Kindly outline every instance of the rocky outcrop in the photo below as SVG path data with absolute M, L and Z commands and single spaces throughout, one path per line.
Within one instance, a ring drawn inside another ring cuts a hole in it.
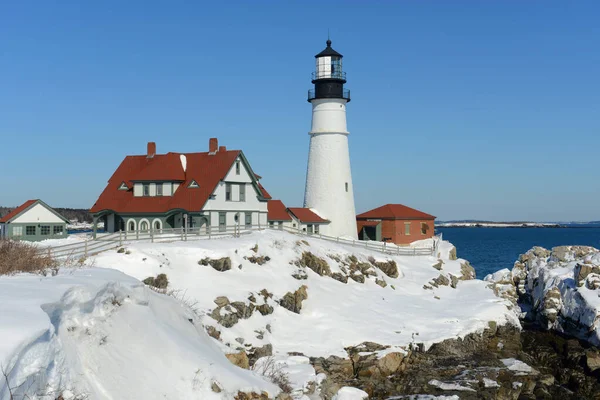
M 319 275 L 322 276 L 331 276 L 331 271 L 329 265 L 326 260 L 319 257 L 308 251 L 304 251 L 300 259 L 295 262 L 297 266 L 309 268 Z
M 303 285 L 297 290 L 293 293 L 289 292 L 285 294 L 283 298 L 279 301 L 279 305 L 287 309 L 292 312 L 299 314 L 302 307 L 302 301 L 308 299 L 307 286 Z
M 461 280 L 469 280 L 476 279 L 476 274 L 475 270 L 470 264 L 468 261 L 465 261 L 461 263 L 461 276 L 458 278 Z
M 229 257 L 225 257 L 218 259 L 211 259 L 207 257 L 203 259 L 198 262 L 199 265 L 207 266 L 209 265 L 216 270 L 220 272 L 222 272 L 227 271 L 231 269 L 231 260 Z
M 379 269 L 390 278 L 397 278 L 399 275 L 398 268 L 396 263 L 394 260 L 390 260 L 385 262 L 379 262 L 375 261 L 374 260 L 373 265 Z

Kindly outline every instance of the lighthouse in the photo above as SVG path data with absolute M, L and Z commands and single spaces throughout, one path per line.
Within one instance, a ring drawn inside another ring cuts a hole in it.
M 331 47 L 331 40 L 326 40 L 327 47 L 316 56 L 316 68 L 312 75 L 313 88 L 308 91 L 308 100 L 312 105 L 312 120 L 305 192 L 304 206 L 313 210 L 322 217 L 330 221 L 328 225 L 321 227 L 321 233 L 331 236 L 357 238 L 356 220 L 348 141 L 349 134 L 346 121 L 346 107 L 350 99 L 350 90 L 343 88 L 347 77 L 342 67 L 342 55 Z

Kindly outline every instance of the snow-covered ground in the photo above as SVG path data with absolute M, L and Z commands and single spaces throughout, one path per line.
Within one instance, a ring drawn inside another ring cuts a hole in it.
M 521 303 L 524 313 L 527 312 L 544 327 L 573 335 L 588 341 L 596 346 L 600 345 L 600 251 L 594 248 L 585 246 L 561 246 L 548 250 L 537 246 L 520 256 L 512 270 L 504 269 L 486 277 L 485 281 L 492 282 L 494 290 L 502 296 L 511 299 L 515 304 L 518 295 L 528 303 Z
M 214 341 L 205 332 L 197 316 L 171 297 L 156 293 L 135 279 L 115 270 L 94 268 L 62 272 L 52 278 L 30 275 L 4 276 L 0 278 L 0 362 L 8 377 L 8 385 L 4 378 L 0 385 L 0 399 L 54 399 L 58 397 L 84 399 L 213 399 L 232 398 L 238 391 L 277 394 L 279 389 L 252 372 L 236 367 L 229 362 Z M 215 393 L 212 384 L 220 386 L 221 393 Z
M 89 230 L 93 229 L 93 224 L 89 222 L 81 222 L 72 220 L 68 225 L 67 223 L 67 230 Z M 104 229 L 104 222 L 98 222 L 97 227 L 97 229 Z
M 118 269 L 141 280 L 164 272 L 169 277 L 170 288 L 184 291 L 187 297 L 194 300 L 205 315 L 202 322 L 220 330 L 223 343 L 236 347 L 236 338 L 243 337 L 246 343 L 255 347 L 272 344 L 275 353 L 300 352 L 307 356 L 347 356 L 344 347 L 357 345 L 365 341 L 404 348 L 415 342 L 421 342 L 427 346 L 445 339 L 459 337 L 485 329 L 492 320 L 501 325 L 509 322 L 518 323 L 506 307 L 506 302 L 496 297 L 481 280 L 461 281 L 457 289 L 447 286 L 423 288 L 441 275 L 460 277 L 462 260 L 448 260 L 450 244 L 445 241 L 441 249 L 444 258 L 441 272 L 432 266 L 439 262 L 436 257 L 420 256 L 414 257 L 390 256 L 329 242 L 276 231 L 261 231 L 237 238 L 227 238 L 211 241 L 167 243 L 161 244 L 140 243 L 126 246 L 130 254 L 109 251 L 101 254 L 94 260 L 95 266 Z M 399 276 L 393 279 L 376 268 L 371 269 L 375 273 L 361 284 L 350 279 L 345 284 L 327 276 L 320 276 L 308 268 L 304 270 L 307 279 L 296 280 L 292 275 L 302 269 L 293 264 L 304 252 L 309 252 L 327 261 L 332 272 L 342 272 L 340 263 L 333 258 L 344 260 L 353 254 L 362 262 L 368 263 L 368 256 L 380 261 L 393 260 L 398 264 Z M 217 307 L 214 300 L 223 295 L 231 302 L 239 301 L 248 304 L 251 295 L 260 300 L 262 288 L 273 294 L 266 301 L 275 311 L 264 316 L 257 312 L 228 328 L 220 325 L 209 314 Z M 303 302 L 300 315 L 278 306 L 276 300 L 299 289 L 306 284 L 308 298 Z M 224 273 L 198 263 L 206 257 L 213 259 L 230 256 L 232 268 Z M 244 258 L 267 255 L 271 259 L 263 265 L 254 264 Z M 376 280 L 386 281 L 386 288 L 376 285 Z M 265 332 L 258 336 L 256 331 Z
M 121 250 L 110 250 L 87 260 L 94 268 L 62 271 L 58 276 L 17 275 L 0 277 L 0 363 L 9 373 L 10 386 L 18 390 L 83 393 L 94 399 L 232 398 L 237 391 L 268 392 L 272 398 L 280 390 L 254 372 L 236 367 L 226 359 L 224 353 L 237 354 L 271 346 L 274 360 L 288 374 L 295 399 L 318 399 L 306 391 L 312 382 L 318 383 L 324 379 L 309 363 L 307 356 L 348 356 L 344 348 L 369 341 L 391 347 L 379 353 L 381 357 L 392 352 L 402 352 L 419 342 L 427 349 L 433 343 L 485 330 L 490 322 L 518 324 L 515 314 L 508 309 L 510 302 L 496 297 L 486 282 L 471 279 L 471 271 L 464 259 L 451 260 L 453 245 L 443 241 L 438 256 L 389 256 L 363 249 L 279 231 L 262 231 L 236 238 L 169 243 L 134 243 Z M 167 275 L 170 289 L 194 309 L 187 308 L 172 297 L 154 292 L 138 281 L 162 273 Z M 328 268 L 322 276 L 297 262 L 308 253 L 323 260 Z M 229 257 L 231 268 L 220 272 L 206 263 L 225 257 Z M 346 389 L 338 391 L 338 400 L 364 398 L 360 391 Z M 0 400 L 9 399 L 8 386 L 0 383 Z M 294 312 L 289 310 L 289 299 L 300 307 Z

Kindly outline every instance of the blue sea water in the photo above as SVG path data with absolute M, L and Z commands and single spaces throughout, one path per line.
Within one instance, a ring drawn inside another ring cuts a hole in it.
M 576 227 L 562 228 L 487 228 L 483 227 L 471 228 L 436 228 L 436 232 L 443 233 L 443 239 L 451 242 L 456 246 L 458 257 L 468 260 L 476 270 L 477 278 L 482 279 L 488 274 L 504 268 L 512 269 L 514 263 L 519 256 L 535 246 L 539 246 L 549 249 L 553 247 L 564 245 L 586 245 L 595 247 L 600 249 L 600 225 L 581 225 Z

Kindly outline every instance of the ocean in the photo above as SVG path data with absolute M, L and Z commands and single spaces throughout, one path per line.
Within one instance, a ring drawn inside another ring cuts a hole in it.
M 600 225 L 579 225 L 575 227 L 563 228 L 487 228 L 483 227 L 473 228 L 436 228 L 436 232 L 443 233 L 443 239 L 451 242 L 456 246 L 458 257 L 468 260 L 476 270 L 477 278 L 482 279 L 488 274 L 504 268 L 512 269 L 514 263 L 519 256 L 535 246 L 540 246 L 548 249 L 562 245 L 586 245 L 595 247 L 600 249 Z

